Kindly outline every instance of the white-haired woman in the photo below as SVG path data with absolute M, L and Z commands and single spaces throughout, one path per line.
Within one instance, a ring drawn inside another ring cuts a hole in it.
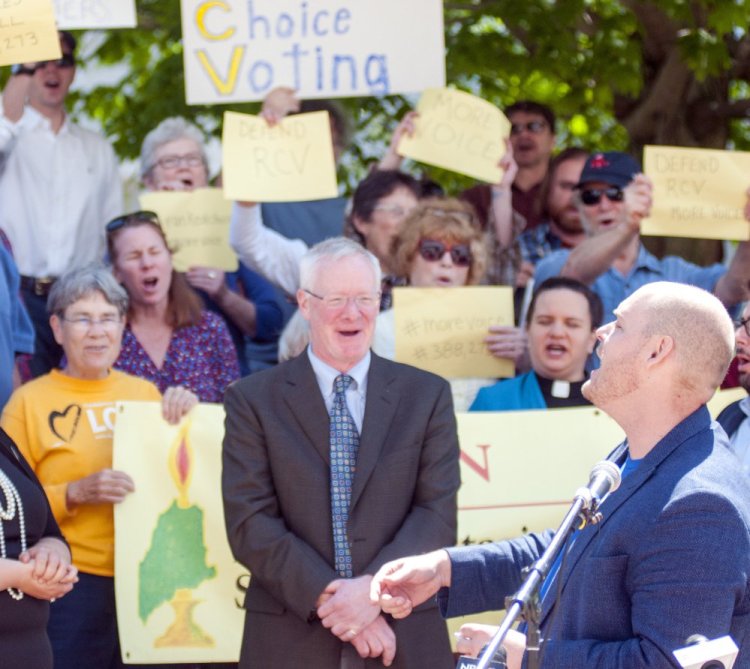
M 275 362 L 277 341 L 284 323 L 283 297 L 265 278 L 240 262 L 238 270 L 226 273 L 219 268 L 206 266 L 192 266 L 185 275 L 189 284 L 199 291 L 207 308 L 221 315 L 226 321 L 238 354 L 241 374 L 246 374 L 268 365 L 262 363 Z M 188 191 L 209 186 L 209 165 L 205 145 L 205 137 L 200 129 L 182 117 L 171 117 L 164 120 L 145 136 L 141 149 L 140 166 L 143 185 L 150 191 Z
M 25 384 L 12 395 L 3 412 L 0 423 L 19 448 L 44 487 L 54 515 L 70 545 L 80 580 L 72 594 L 52 604 L 48 629 L 57 669 L 73 669 L 83 665 L 106 669 L 122 666 L 121 662 L 114 605 L 114 537 L 113 506 L 134 490 L 133 479 L 125 472 L 112 470 L 112 444 L 116 402 L 125 400 L 162 401 L 164 417 L 175 423 L 197 403 L 197 397 L 185 388 L 168 388 L 163 397 L 152 383 L 111 368 L 119 355 L 129 296 L 107 269 L 90 267 L 68 273 L 55 283 L 48 300 L 51 328 L 65 355 L 65 366 Z

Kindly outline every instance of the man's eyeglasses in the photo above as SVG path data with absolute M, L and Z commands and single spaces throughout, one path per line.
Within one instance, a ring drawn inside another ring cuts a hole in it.
M 161 228 L 157 213 L 151 211 L 142 210 L 136 212 L 116 217 L 107 223 L 105 227 L 107 233 L 112 233 L 124 227 L 143 224 L 151 224 Z
M 195 167 L 204 166 L 205 164 L 203 157 L 200 153 L 191 153 L 183 155 L 169 155 L 159 158 L 156 162 L 156 164 L 164 169 L 174 169 L 183 165 L 190 167 Z
M 123 324 L 122 320 L 119 316 L 113 315 L 107 315 L 98 320 L 87 316 L 83 316 L 71 318 L 60 316 L 61 320 L 69 324 L 75 329 L 81 332 L 87 332 L 92 328 L 97 325 L 101 326 L 105 330 L 110 332 L 115 330 Z
M 620 188 L 616 186 L 612 186 L 605 189 L 599 189 L 595 188 L 587 189 L 582 189 L 580 193 L 581 201 L 584 205 L 591 206 L 599 204 L 603 196 L 607 198 L 610 202 L 621 202 L 624 198 L 624 191 Z
M 539 134 L 549 127 L 545 121 L 536 120 L 524 123 L 512 123 L 510 131 L 511 136 L 515 136 L 521 134 L 524 130 L 534 134 Z
M 37 70 L 42 69 L 49 64 L 52 64 L 61 69 L 68 69 L 74 67 L 76 63 L 75 56 L 71 53 L 63 53 L 61 58 L 52 60 L 40 61 L 28 65 L 24 64 L 13 65 L 12 74 L 24 74 L 33 75 Z
M 423 259 L 429 262 L 435 262 L 440 261 L 446 252 L 449 252 L 453 264 L 459 267 L 470 267 L 472 260 L 472 255 L 469 245 L 465 244 L 457 244 L 453 246 L 448 246 L 442 242 L 435 240 L 424 239 L 419 242 L 418 251 Z
M 309 295 L 321 301 L 326 309 L 333 311 L 343 309 L 351 300 L 359 310 L 369 310 L 375 308 L 379 308 L 381 292 L 377 292 L 353 296 L 349 296 L 334 294 L 323 296 L 317 294 L 307 289 L 302 289 Z
M 734 323 L 736 329 L 743 328 L 746 335 L 750 337 L 750 316 L 746 318 L 741 318 Z

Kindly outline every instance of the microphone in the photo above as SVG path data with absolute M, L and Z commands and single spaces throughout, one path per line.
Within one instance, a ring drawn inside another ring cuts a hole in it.
M 584 502 L 583 510 L 588 512 L 591 517 L 591 522 L 597 523 L 600 519 L 595 516 L 597 510 L 609 494 L 617 490 L 621 482 L 621 473 L 619 467 L 613 462 L 609 460 L 604 460 L 597 463 L 592 469 L 588 485 L 577 490 L 574 497 Z

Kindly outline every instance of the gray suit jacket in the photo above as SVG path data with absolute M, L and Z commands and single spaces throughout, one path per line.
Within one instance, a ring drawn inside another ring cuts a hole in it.
M 244 605 L 247 611 L 241 666 L 260 666 L 270 661 L 278 669 L 303 667 L 326 669 L 337 667 L 342 644 L 311 615 L 320 592 L 335 578 L 329 488 L 329 417 L 306 352 L 292 361 L 240 380 L 227 391 L 222 483 L 228 537 L 235 557 L 253 574 Z M 460 483 L 457 433 L 449 386 L 443 379 L 419 370 L 382 359 L 373 354 L 368 379 L 365 412 L 352 493 L 349 524 L 355 576 L 373 573 L 386 561 L 456 543 L 456 495 Z M 397 636 L 396 668 L 453 667 L 447 635 L 434 604 L 403 621 L 391 621 Z M 363 666 L 382 666 L 379 660 L 369 660 Z

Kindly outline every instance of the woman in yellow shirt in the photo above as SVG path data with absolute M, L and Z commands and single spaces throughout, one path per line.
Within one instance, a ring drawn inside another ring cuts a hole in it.
M 4 409 L 0 423 L 21 450 L 43 485 L 56 519 L 69 543 L 80 581 L 71 594 L 52 605 L 48 630 L 53 649 L 56 669 L 89 666 L 100 668 L 121 667 L 114 603 L 114 535 L 113 506 L 134 490 L 133 479 L 125 472 L 112 470 L 112 443 L 116 401 L 162 401 L 164 417 L 174 424 L 197 403 L 197 397 L 185 388 L 169 388 L 162 397 L 154 384 L 111 368 L 119 353 L 128 304 L 128 295 L 105 268 L 87 268 L 66 274 L 54 284 L 48 303 L 52 331 L 65 353 L 65 366 L 18 388 Z

